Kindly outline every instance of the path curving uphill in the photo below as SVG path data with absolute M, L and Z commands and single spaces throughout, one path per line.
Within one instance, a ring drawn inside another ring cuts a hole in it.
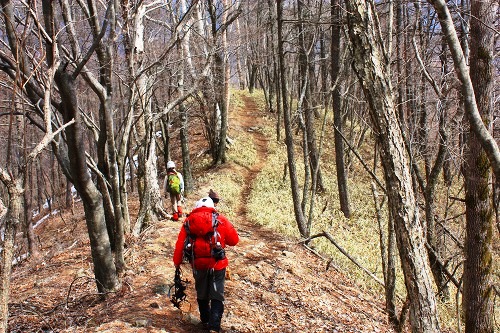
M 235 222 L 240 234 L 240 242 L 231 253 L 231 280 L 227 281 L 226 311 L 223 321 L 225 328 L 224 332 L 232 333 L 253 332 L 391 332 L 384 313 L 382 303 L 371 299 L 362 293 L 340 273 L 326 269 L 326 263 L 292 240 L 286 238 L 251 222 L 246 200 L 250 195 L 256 178 L 265 165 L 268 152 L 268 139 L 259 129 L 263 126 L 264 110 L 259 110 L 252 96 L 243 96 L 244 108 L 239 109 L 233 117 L 234 126 L 251 134 L 257 154 L 256 162 L 252 165 L 238 170 L 244 179 L 241 190 L 241 200 L 237 210 L 238 218 Z

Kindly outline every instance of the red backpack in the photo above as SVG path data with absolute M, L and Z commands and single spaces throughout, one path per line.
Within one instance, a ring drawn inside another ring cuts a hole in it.
M 225 258 L 225 251 L 221 242 L 223 242 L 217 230 L 219 224 L 217 212 L 204 212 L 199 214 L 204 214 L 203 219 L 199 216 L 191 216 L 186 219 L 184 226 L 187 236 L 184 245 L 184 259 L 191 263 L 198 258 L 213 258 L 217 261 Z

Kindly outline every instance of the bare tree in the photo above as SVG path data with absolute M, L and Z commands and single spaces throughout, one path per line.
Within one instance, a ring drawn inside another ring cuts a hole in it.
M 84 204 L 98 290 L 104 292 L 115 290 L 119 285 L 104 216 L 102 197 L 92 180 L 88 171 L 85 150 L 85 143 L 83 133 L 83 123 L 80 113 L 78 99 L 76 93 L 76 78 L 85 65 L 93 51 L 91 47 L 88 53 L 76 66 L 77 70 L 72 73 L 68 67 L 68 61 L 60 61 L 59 56 L 60 51 L 54 27 L 57 23 L 55 19 L 55 9 L 51 1 L 42 1 L 43 17 L 39 18 L 36 13 L 37 8 L 21 5 L 28 17 L 33 17 L 37 30 L 27 30 L 36 41 L 46 46 L 45 51 L 39 51 L 46 56 L 46 68 L 51 68 L 54 81 L 58 89 L 59 101 L 50 94 L 46 95 L 51 88 L 51 80 L 44 79 L 44 75 L 31 75 L 31 68 L 43 69 L 44 63 L 39 67 L 39 59 L 31 58 L 28 49 L 18 41 L 15 27 L 10 23 L 15 22 L 12 1 L 3 0 L 2 5 L 2 15 L 6 25 L 6 35 L 9 42 L 10 53 L 16 62 L 12 62 L 7 56 L 2 57 L 4 64 L 1 69 L 14 80 L 14 84 L 23 89 L 32 104 L 36 106 L 42 101 L 45 108 L 52 107 L 58 110 L 62 118 L 62 124 L 68 127 L 64 137 L 53 135 L 49 141 L 55 150 L 62 169 L 78 190 Z M 51 113 L 47 116 L 47 111 L 42 112 L 39 108 L 35 106 L 36 114 L 42 117 L 47 117 L 41 125 L 35 118 L 32 122 L 46 133 L 52 133 L 49 126 L 54 121 L 56 125 L 60 119 Z M 28 75 L 29 80 L 17 81 L 13 75 L 16 71 Z M 33 63 L 37 64 L 30 67 Z
M 500 177 L 500 150 L 492 135 L 484 123 L 481 117 L 476 100 L 475 93 L 469 72 L 461 46 L 448 8 L 444 0 L 430 0 L 429 1 L 435 8 L 450 50 L 458 77 L 461 83 L 461 88 L 464 101 L 465 111 L 472 130 L 479 140 L 490 162 L 494 174 L 498 180 Z M 497 13 L 492 7 L 492 13 Z
M 138 217 L 133 228 L 133 234 L 138 236 L 145 226 L 151 225 L 159 218 L 163 218 L 167 216 L 166 212 L 163 207 L 157 175 L 156 148 L 156 138 L 154 134 L 154 129 L 152 103 L 153 84 L 155 80 L 154 72 L 147 69 L 152 64 L 148 64 L 145 51 L 145 20 L 149 11 L 154 9 L 159 5 L 159 1 L 152 1 L 148 3 L 141 1 L 136 3 L 132 9 L 132 4 L 122 5 L 124 9 L 130 10 L 128 26 L 130 35 L 126 38 L 130 44 L 126 55 L 128 64 L 131 92 L 133 109 L 132 113 L 138 116 L 135 128 L 136 138 L 138 149 L 138 167 L 137 171 L 140 205 Z M 157 61 L 157 65 L 162 64 Z
M 471 73 L 467 67 L 447 5 L 443 0 L 430 1 L 435 8 L 454 61 L 457 74 L 460 79 L 465 110 L 471 130 L 468 134 L 464 171 L 466 194 L 466 239 L 464 275 L 464 307 L 466 332 L 494 332 L 493 307 L 492 267 L 491 254 L 493 223 L 493 207 L 491 199 L 490 170 L 492 169 L 498 180 L 500 175 L 500 153 L 497 144 L 490 133 L 492 124 L 491 94 L 492 82 L 492 56 L 494 48 L 494 35 L 488 25 L 494 22 L 498 9 L 498 1 L 471 1 L 471 8 L 471 60 Z
M 349 218 L 351 214 L 347 183 L 347 171 L 344 158 L 344 141 L 342 137 L 343 125 L 341 91 L 341 86 L 339 80 L 341 73 L 341 52 L 342 10 L 340 0 L 332 1 L 331 8 L 332 30 L 331 53 L 331 79 L 334 86 L 332 93 L 332 100 L 334 116 L 335 136 L 335 157 L 337 177 L 337 183 L 339 195 L 340 207 L 345 217 Z
M 229 88 L 230 70 L 228 52 L 227 36 L 229 27 L 233 22 L 240 15 L 241 11 L 240 7 L 232 8 L 227 0 L 222 0 L 217 6 L 212 0 L 208 0 L 208 10 L 210 19 L 213 47 L 215 51 L 214 58 L 214 63 L 215 67 L 213 72 L 214 78 L 213 86 L 214 90 L 214 109 L 216 129 L 214 133 L 212 151 L 213 160 L 214 164 L 221 164 L 226 162 L 226 145 L 228 126 Z M 218 15 L 217 11 L 221 11 L 221 15 Z M 221 5 L 220 9 L 216 8 Z
M 314 123 L 316 113 L 315 110 L 315 102 L 313 94 L 315 84 L 314 45 L 318 42 L 314 33 L 314 26 L 311 22 L 317 21 L 313 16 L 310 6 L 306 6 L 304 1 L 297 1 L 298 31 L 298 35 L 299 43 L 298 48 L 299 86 L 303 91 L 304 95 L 302 99 L 302 111 L 304 118 L 304 137 L 307 157 L 306 172 L 310 170 L 311 176 L 315 178 L 314 182 L 316 183 L 317 190 L 324 191 L 319 155 L 316 138 L 316 133 Z M 304 197 L 304 201 L 307 201 L 307 194 Z M 307 187 L 303 193 L 308 191 Z M 308 185 L 306 180 L 305 185 Z
M 301 236 L 305 237 L 309 237 L 309 231 L 307 228 L 307 222 L 301 205 L 300 194 L 297 177 L 297 173 L 295 163 L 295 157 L 293 139 L 293 133 L 292 128 L 289 102 L 287 101 L 288 96 L 286 74 L 285 57 L 283 43 L 283 2 L 280 0 L 277 4 L 278 38 L 278 52 L 281 81 L 281 91 L 283 99 L 284 129 L 285 127 L 285 141 L 287 148 L 288 167 L 290 176 L 293 203 L 294 207 L 295 219 Z
M 428 254 L 432 272 L 441 297 L 444 301 L 449 298 L 448 280 L 442 258 L 444 245 L 441 225 L 437 223 L 436 196 L 436 190 L 440 174 L 443 167 L 448 147 L 447 117 L 449 105 L 448 100 L 451 86 L 446 78 L 450 75 L 447 66 L 447 48 L 441 49 L 442 68 L 440 82 L 435 81 L 427 70 L 429 54 L 422 57 L 419 49 L 418 42 L 424 50 L 430 42 L 432 29 L 428 27 L 423 27 L 421 22 L 426 20 L 422 17 L 422 10 L 419 4 L 415 4 L 415 32 L 412 37 L 412 41 L 415 57 L 420 65 L 421 75 L 417 77 L 422 81 L 419 85 L 420 94 L 418 103 L 404 103 L 410 98 L 409 94 L 415 84 L 406 73 L 412 70 L 401 64 L 411 50 L 403 50 L 404 46 L 409 45 L 408 36 L 404 34 L 403 9 L 403 3 L 397 2 L 397 50 L 398 98 L 397 103 L 399 119 L 403 132 L 406 147 L 411 158 L 412 173 L 425 201 L 425 214 Z M 431 109 L 426 102 L 429 98 L 426 86 L 427 80 L 439 99 L 434 117 Z M 438 130 L 435 135 L 428 129 L 435 127 L 431 121 L 436 117 L 438 121 Z M 423 156 L 424 171 L 422 171 L 419 162 Z M 414 136 L 415 145 L 410 141 Z M 436 150 L 436 140 L 439 144 Z M 417 41 L 416 35 L 421 36 Z M 404 106 L 410 104 L 410 108 Z
M 0 332 L 6 332 L 8 328 L 7 324 L 9 315 L 8 308 L 10 289 L 12 264 L 14 257 L 14 249 L 16 233 L 21 221 L 23 209 L 23 196 L 25 192 L 25 187 L 27 174 L 32 164 L 45 147 L 66 127 L 74 124 L 74 120 L 68 121 L 66 125 L 55 131 L 52 130 L 52 114 L 51 97 L 55 73 L 60 63 L 57 54 L 57 49 L 51 57 L 56 59 L 49 68 L 46 80 L 46 87 L 43 93 L 44 100 L 43 105 L 44 126 L 46 131 L 45 135 L 29 154 L 24 154 L 24 160 L 16 166 L 8 156 L 5 166 L 0 167 L 0 182 L 7 188 L 8 203 L 1 232 L 3 236 L 0 245 L 1 249 L 0 266 Z M 19 57 L 25 54 L 21 48 L 13 23 L 13 4 L 7 1 L 1 1 L 2 8 L 1 13 L 7 28 L 10 46 L 20 52 L 14 56 Z M 15 79 L 10 113 L 12 117 L 16 112 L 16 89 L 21 89 L 22 81 Z M 13 131 L 9 129 L 8 147 L 13 139 Z M 24 27 L 30 27 L 31 16 L 27 16 Z M 7 66 L 4 70 L 8 72 L 14 68 Z
M 492 199 L 491 170 L 487 155 L 480 141 L 475 133 L 468 133 L 464 170 L 466 197 L 466 231 L 463 300 L 463 307 L 465 315 L 465 332 L 470 333 L 488 332 L 493 333 L 495 329 L 494 310 L 493 269 L 492 255 L 493 247 L 494 215 Z M 489 28 L 498 18 L 499 3 L 495 1 L 480 1 L 472 0 L 471 5 L 471 51 L 470 55 L 471 79 L 478 109 L 482 118 L 488 129 L 492 130 L 493 111 L 492 107 L 493 85 L 493 74 L 494 32 Z
M 403 136 L 397 121 L 396 110 L 394 104 L 392 87 L 388 71 L 389 62 L 386 57 L 384 45 L 378 29 L 378 19 L 372 1 L 351 0 L 346 2 L 348 25 L 355 71 L 363 88 L 364 93 L 368 101 L 371 119 L 377 139 L 381 146 L 381 159 L 384 170 L 390 213 L 394 219 L 398 247 L 404 274 L 406 288 L 410 302 L 410 321 L 413 332 L 439 332 L 439 324 L 435 297 L 430 279 L 430 269 L 427 261 L 424 240 L 424 234 L 412 186 L 409 160 L 404 148 Z

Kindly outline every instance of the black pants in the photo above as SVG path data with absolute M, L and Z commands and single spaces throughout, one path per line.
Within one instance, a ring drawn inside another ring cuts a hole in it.
M 220 270 L 194 270 L 193 275 L 195 279 L 195 286 L 196 290 L 201 322 L 208 323 L 210 330 L 220 331 L 221 321 L 224 310 L 224 297 L 225 269 Z

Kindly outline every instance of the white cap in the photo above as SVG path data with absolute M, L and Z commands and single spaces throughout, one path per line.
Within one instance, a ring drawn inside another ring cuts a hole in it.
M 209 197 L 204 197 L 196 202 L 195 207 L 195 208 L 206 207 L 210 208 L 214 208 L 214 205 L 212 199 Z
M 168 161 L 167 164 L 167 169 L 174 168 L 175 168 L 175 163 L 172 161 Z

